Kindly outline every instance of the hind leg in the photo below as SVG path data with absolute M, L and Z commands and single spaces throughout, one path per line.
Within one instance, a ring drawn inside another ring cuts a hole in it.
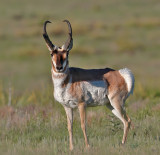
M 119 118 L 123 123 L 124 127 L 124 132 L 122 142 L 123 145 L 126 141 L 127 136 L 131 122 L 131 121 L 127 114 L 126 113 L 125 109 L 123 107 L 124 104 L 122 99 L 119 97 L 115 97 L 111 99 L 110 98 L 110 103 L 112 104 L 108 104 L 107 107 L 111 110 L 113 114 Z

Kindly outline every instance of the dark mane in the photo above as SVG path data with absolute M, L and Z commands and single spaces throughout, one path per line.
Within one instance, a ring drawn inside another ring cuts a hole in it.
M 104 74 L 105 74 L 111 71 L 116 71 L 110 68 L 98 69 L 84 69 L 71 67 L 70 69 L 69 67 L 70 73 L 72 76 L 72 82 L 87 81 L 103 80 L 103 78 Z

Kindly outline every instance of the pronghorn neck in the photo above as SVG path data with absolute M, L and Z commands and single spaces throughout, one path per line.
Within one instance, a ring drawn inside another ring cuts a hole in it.
M 55 101 L 56 99 L 59 103 L 63 104 L 67 102 L 65 101 L 69 101 L 67 99 L 67 95 L 65 95 L 68 89 L 66 88 L 68 88 L 71 77 L 70 78 L 69 68 L 67 67 L 64 72 L 60 73 L 55 72 L 52 67 L 52 71 L 51 69 L 52 73 L 52 79 L 54 87 L 54 95 Z
M 69 71 L 69 67 L 65 67 L 67 68 L 62 72 L 60 72 L 60 73 L 55 71 L 53 68 L 51 70 L 53 83 L 54 85 L 54 87 L 60 86 L 58 87 L 62 87 L 68 82 L 67 78 L 68 80 L 70 76 Z

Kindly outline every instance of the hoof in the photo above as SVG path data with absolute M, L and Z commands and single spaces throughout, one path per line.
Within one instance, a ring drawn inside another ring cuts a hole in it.
M 88 145 L 90 144 L 86 145 L 85 150 L 89 150 L 90 149 L 90 145 Z
M 122 141 L 121 145 L 124 146 L 125 145 L 125 141 Z
M 73 147 L 70 147 L 70 151 L 73 151 Z

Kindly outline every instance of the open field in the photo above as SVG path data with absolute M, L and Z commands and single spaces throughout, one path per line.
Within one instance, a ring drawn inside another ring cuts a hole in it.
M 137 154 L 160 154 L 160 70 L 160 8 L 160 4 L 159 0 L 136 0 L 132 1 L 122 0 L 103 0 L 99 1 L 93 0 L 79 1 L 69 0 L 60 1 L 40 0 L 28 1 L 16 0 L 4 0 L 0 6 L 0 107 L 0 154 L 74 154 Z M 70 53 L 70 66 L 90 68 L 110 67 L 116 69 L 127 67 L 131 69 L 135 76 L 136 82 L 134 94 L 127 100 L 126 109 L 134 124 L 134 128 L 130 130 L 126 146 L 120 146 L 123 130 L 122 123 L 116 118 L 104 107 L 89 108 L 87 111 L 87 131 L 91 146 L 91 150 L 85 150 L 83 136 L 80 126 L 78 111 L 75 108 L 74 115 L 74 143 L 75 147 L 74 151 L 70 153 L 69 149 L 67 125 L 65 113 L 63 107 L 58 103 L 54 101 L 50 69 L 51 69 L 50 56 L 42 36 L 42 29 L 44 20 L 50 20 L 54 23 L 48 25 L 48 32 L 51 36 L 53 42 L 58 45 L 62 45 L 67 37 L 67 26 L 60 21 L 67 19 L 72 23 L 73 32 L 74 46 Z M 11 102 L 8 101 L 11 97 Z

